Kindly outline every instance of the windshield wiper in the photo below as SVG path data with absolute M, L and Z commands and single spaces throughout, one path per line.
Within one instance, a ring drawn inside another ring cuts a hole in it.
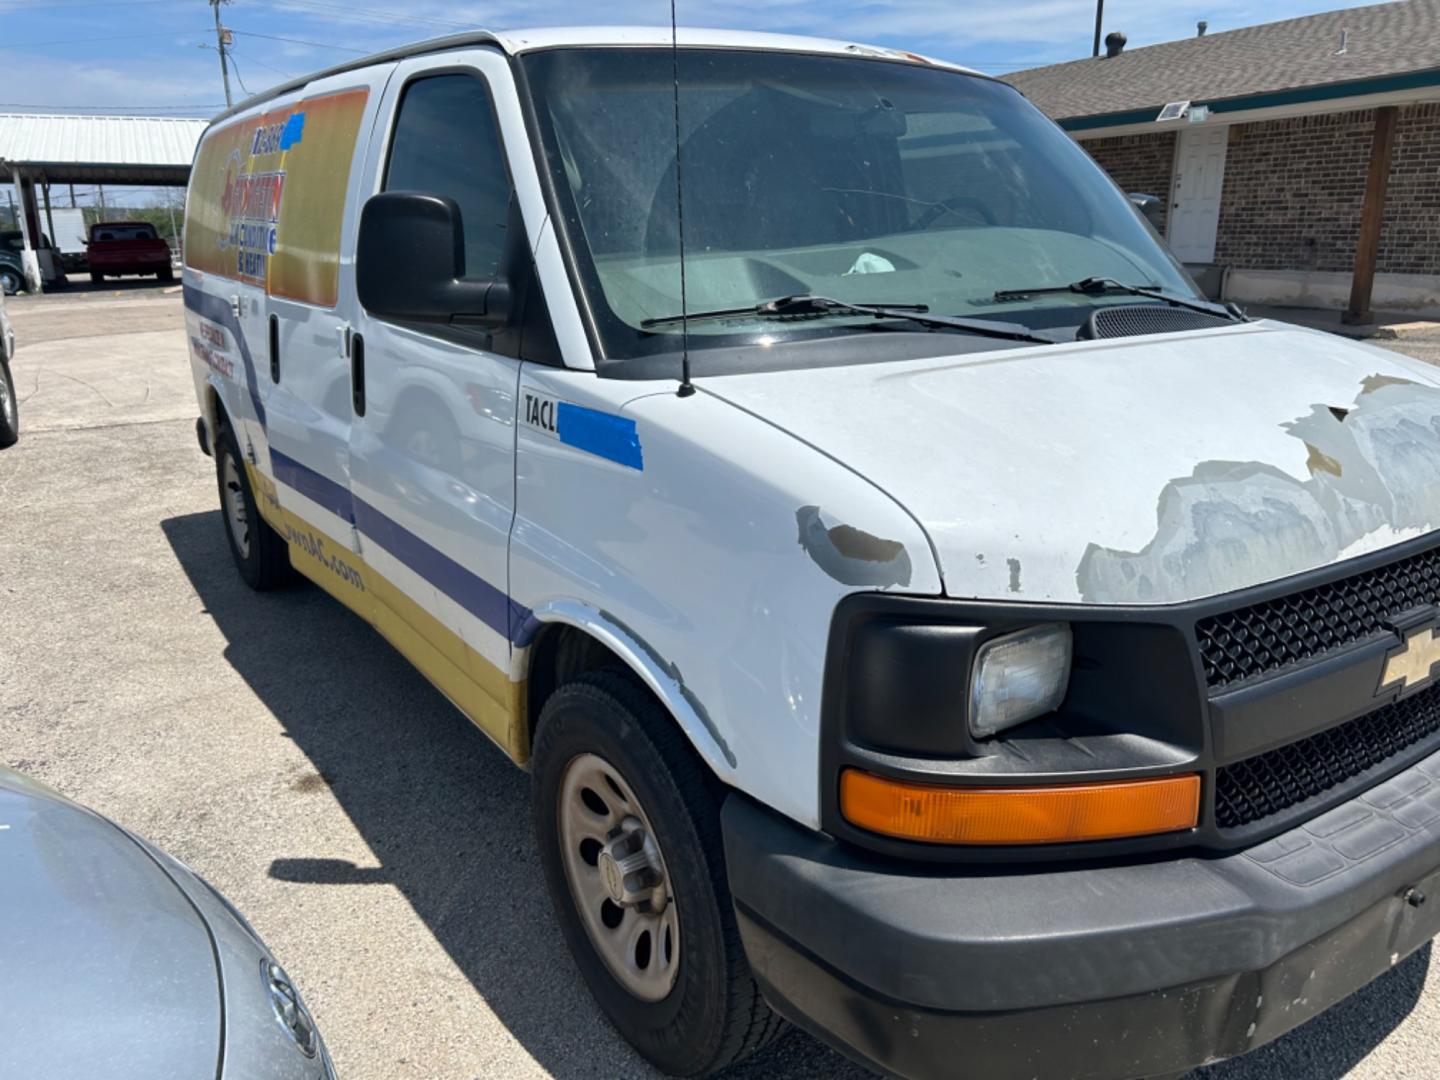
M 1243 317 L 1226 305 L 1181 296 L 1155 285 L 1129 285 L 1110 278 L 1090 277 L 1065 285 L 997 290 L 992 297 L 998 301 L 1021 299 L 1034 295 L 1063 293 L 1067 292 L 1091 296 L 1119 293 L 1155 299 L 1173 305 L 1238 321 L 1244 321 Z
M 860 315 L 879 319 L 886 318 L 904 319 L 929 327 L 959 330 L 985 336 L 1054 345 L 1055 339 L 1030 331 L 1021 324 L 929 314 L 928 304 L 855 304 L 827 297 L 806 294 L 779 298 L 744 307 L 712 310 L 643 319 L 639 325 L 644 329 L 690 321 L 750 316 L 779 318 L 836 315 Z

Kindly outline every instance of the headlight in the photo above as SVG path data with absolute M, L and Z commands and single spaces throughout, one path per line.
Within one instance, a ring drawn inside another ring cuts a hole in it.
M 1048 624 L 993 639 L 981 645 L 974 663 L 970 699 L 969 723 L 974 738 L 986 738 L 1058 708 L 1065 695 L 1069 679 L 1072 651 L 1072 634 L 1068 624 Z

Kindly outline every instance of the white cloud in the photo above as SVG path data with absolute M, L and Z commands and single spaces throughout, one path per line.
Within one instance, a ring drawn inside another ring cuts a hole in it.
M 103 107 L 190 104 L 213 104 L 223 100 L 217 61 L 213 55 L 165 63 L 163 77 L 157 77 L 155 58 L 117 59 L 100 63 L 52 57 L 17 57 L 10 53 L 0 65 L 0 102 L 42 102 L 46 105 L 74 107 L 81 105 Z

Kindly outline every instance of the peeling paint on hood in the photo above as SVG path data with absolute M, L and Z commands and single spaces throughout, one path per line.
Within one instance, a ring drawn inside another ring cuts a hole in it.
M 1440 373 L 1422 363 L 1328 334 L 1264 322 L 1201 331 L 1018 349 L 943 359 L 713 378 L 705 389 L 783 427 L 886 490 L 920 522 L 932 539 L 948 596 L 1098 604 L 1167 604 L 1238 590 L 1327 565 L 1440 528 Z
M 1091 545 L 1080 562 L 1076 580 L 1083 601 L 1094 603 L 1157 603 L 1157 597 L 1213 595 L 1332 563 L 1433 531 L 1440 526 L 1440 389 L 1389 376 L 1371 376 L 1361 381 L 1353 409 L 1316 405 L 1306 414 L 1280 426 L 1306 446 L 1308 478 L 1302 480 L 1264 462 L 1200 462 L 1188 477 L 1173 480 L 1160 492 L 1156 536 L 1143 549 L 1128 552 Z

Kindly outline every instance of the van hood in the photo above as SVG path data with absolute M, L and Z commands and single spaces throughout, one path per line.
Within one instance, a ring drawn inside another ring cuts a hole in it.
M 1260 322 L 1202 331 L 1004 350 L 949 358 L 726 376 L 703 380 L 703 389 L 792 433 L 884 489 L 927 530 L 948 596 L 1059 603 L 1159 605 L 1215 596 L 1325 566 L 1440 529 L 1440 370 L 1370 346 L 1278 323 Z

